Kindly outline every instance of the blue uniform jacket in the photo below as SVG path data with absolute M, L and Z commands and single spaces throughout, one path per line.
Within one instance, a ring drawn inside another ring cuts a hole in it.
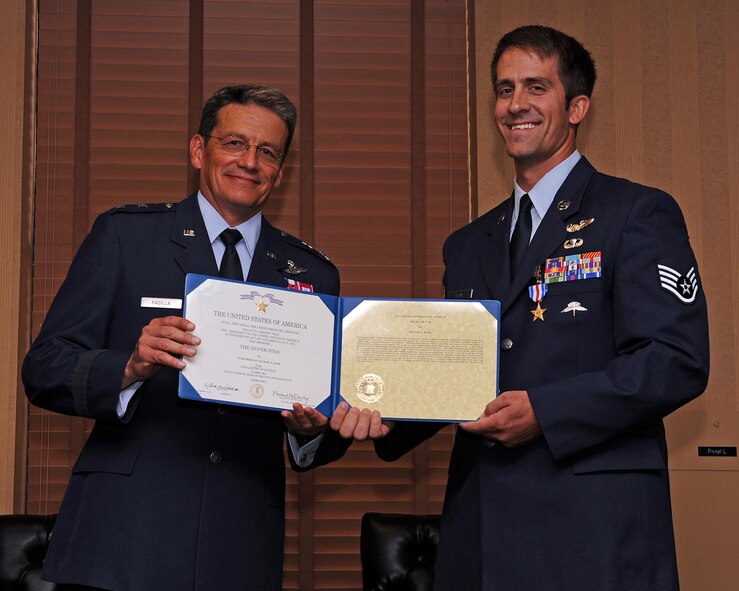
M 680 208 L 667 193 L 599 173 L 583 157 L 568 176 L 534 236 L 515 277 L 510 278 L 509 245 L 512 198 L 450 236 L 444 246 L 446 294 L 501 301 L 500 391 L 526 389 L 544 436 L 520 448 L 506 448 L 458 430 L 452 454 L 443 515 L 436 581 L 436 591 L 625 591 L 672 591 L 678 588 L 671 514 L 663 417 L 703 392 L 708 379 L 709 355 L 706 303 Z M 600 276 L 546 283 L 547 292 L 541 300 L 543 320 L 534 318 L 535 303 L 528 289 L 536 277 L 545 278 L 547 265 L 579 265 L 573 254 L 592 259 L 591 253 L 600 253 Z M 440 426 L 401 423 L 375 446 L 380 456 L 391 461 L 437 430 Z
M 89 585 L 119 591 L 246 589 L 281 590 L 284 524 L 285 471 L 283 451 L 284 429 L 280 413 L 182 400 L 177 397 L 178 371 L 164 367 L 138 389 L 123 419 L 118 418 L 116 410 L 124 368 L 143 327 L 154 317 L 183 313 L 175 310 L 142 307 L 142 297 L 183 298 L 185 273 L 217 275 L 218 270 L 194 194 L 180 203 L 116 208 L 100 216 L 79 250 L 22 368 L 28 398 L 35 404 L 57 412 L 98 419 L 74 468 L 52 537 L 43 575 L 48 580 Z M 339 272 L 323 255 L 263 220 L 248 281 L 286 287 L 288 277 L 312 284 L 316 292 L 339 294 Z M 348 445 L 328 431 L 313 466 L 341 457 Z M 287 275 L 288 259 L 307 271 L 297 276 Z

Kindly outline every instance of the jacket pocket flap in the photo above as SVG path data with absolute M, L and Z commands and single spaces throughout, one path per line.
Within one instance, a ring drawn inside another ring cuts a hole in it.
M 667 468 L 667 459 L 659 444 L 653 437 L 629 437 L 612 441 L 598 450 L 583 456 L 573 461 L 573 472 L 577 474 L 608 471 L 657 470 L 663 470 Z
M 123 474 L 131 474 L 142 442 L 138 439 L 126 437 L 97 436 L 93 434 L 83 450 L 73 468 L 72 473 L 97 472 L 105 472 Z

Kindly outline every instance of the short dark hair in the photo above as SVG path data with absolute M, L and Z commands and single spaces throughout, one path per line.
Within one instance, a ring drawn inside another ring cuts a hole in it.
M 242 85 L 226 86 L 215 92 L 205 104 L 202 113 L 198 133 L 205 138 L 206 144 L 218 121 L 218 112 L 227 105 L 233 103 L 244 105 L 254 104 L 268 109 L 278 115 L 286 124 L 288 133 L 285 145 L 283 149 L 283 159 L 287 155 L 294 132 L 297 120 L 297 111 L 294 105 L 287 96 L 277 89 L 261 85 L 251 84 L 240 84 Z
M 491 67 L 491 75 L 494 88 L 497 82 L 497 66 L 500 58 L 504 51 L 514 48 L 533 51 L 542 57 L 557 56 L 559 75 L 565 89 L 565 96 L 567 108 L 574 96 L 585 95 L 591 98 L 596 78 L 596 70 L 592 56 L 581 43 L 572 37 L 552 28 L 540 25 L 529 25 L 517 28 L 504 35 L 499 41 L 493 56 Z

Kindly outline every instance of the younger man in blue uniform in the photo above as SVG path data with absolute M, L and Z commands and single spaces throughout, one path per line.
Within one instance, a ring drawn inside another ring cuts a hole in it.
M 661 191 L 600 173 L 576 150 L 577 128 L 588 113 L 596 72 L 591 56 L 578 41 L 549 27 L 525 26 L 506 34 L 499 42 L 492 61 L 495 122 L 517 172 L 512 196 L 494 209 L 451 235 L 444 245 L 446 297 L 453 298 L 497 299 L 501 302 L 500 396 L 493 392 L 478 421 L 461 424 L 454 444 L 443 513 L 435 586 L 436 591 L 674 591 L 678 589 L 663 417 L 702 393 L 708 381 L 709 353 L 706 304 L 683 216 L 673 198 Z M 381 421 L 379 414 L 340 407 L 331 424 L 345 437 L 373 438 L 380 458 L 393 460 L 436 432 L 443 425 Z

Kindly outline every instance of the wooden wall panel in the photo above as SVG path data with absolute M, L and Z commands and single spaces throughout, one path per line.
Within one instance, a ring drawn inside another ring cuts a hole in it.
M 450 231 L 467 221 L 468 175 L 465 0 L 330 0 L 269 2 L 262 0 L 73 0 L 63 3 L 40 0 L 39 115 L 34 257 L 33 325 L 36 332 L 75 252 L 96 215 L 116 204 L 180 200 L 197 179 L 188 166 L 187 139 L 194 133 L 203 99 L 222 85 L 254 81 L 282 88 L 298 105 L 299 123 L 287 162 L 285 180 L 265 208 L 270 221 L 327 251 L 341 271 L 343 294 L 413 297 L 441 296 L 441 244 Z M 365 511 L 440 512 L 452 435 L 448 430 L 395 465 L 377 460 L 371 445 L 355 445 L 342 461 L 315 472 L 297 475 L 288 470 L 284 589 L 358 589 L 361 584 L 358 544 L 360 518 Z M 32 513 L 52 513 L 58 510 L 68 474 L 93 422 L 58 415 L 22 404 L 29 420 L 27 473 L 13 480 L 28 485 L 28 495 L 17 495 L 19 508 Z M 20 358 L 29 344 L 27 337 L 16 350 Z
M 0 21 L 0 78 L 3 82 L 0 92 L 0 137 L 4 139 L 0 145 L 0 209 L 3 213 L 0 235 L 0 323 L 4 328 L 0 346 L 0 374 L 3 378 L 0 384 L 0 513 L 9 513 L 21 508 L 20 498 L 24 490 L 24 465 L 22 461 L 25 444 L 25 407 L 19 393 L 19 363 L 28 337 L 30 300 L 30 202 L 28 198 L 33 160 L 31 148 L 33 118 L 29 96 L 33 91 L 33 80 L 26 76 L 26 72 L 33 72 L 34 55 L 33 44 L 35 37 L 26 24 L 27 13 L 25 0 L 11 0 L 3 4 L 3 17 Z
M 698 259 L 709 307 L 712 366 L 710 382 L 705 395 L 667 418 L 676 533 L 683 589 L 690 591 L 727 588 L 739 578 L 739 566 L 735 561 L 738 483 L 734 475 L 739 469 L 738 457 L 698 457 L 697 446 L 739 446 L 739 313 L 739 115 L 739 6 L 733 0 L 599 0 L 554 0 L 544 3 L 534 0 L 475 1 L 475 81 L 477 92 L 471 105 L 478 140 L 472 150 L 478 172 L 478 216 L 510 195 L 514 170 L 494 129 L 490 113 L 492 96 L 489 73 L 490 56 L 499 37 L 516 26 L 535 23 L 556 27 L 581 40 L 595 58 L 598 76 L 590 113 L 579 131 L 578 148 L 602 171 L 666 190 L 681 204 Z

